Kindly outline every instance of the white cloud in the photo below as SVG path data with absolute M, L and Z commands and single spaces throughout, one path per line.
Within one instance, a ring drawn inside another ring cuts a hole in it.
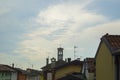
M 107 33 L 109 33 L 111 35 L 120 35 L 120 26 L 119 28 L 120 24 L 120 20 L 114 20 L 116 21 L 111 21 L 106 23 L 100 24 L 99 24 L 96 26 L 91 27 L 84 29 L 84 30 L 77 33 L 76 34 L 75 36 L 71 36 L 71 38 L 66 39 L 67 45 L 74 43 L 75 44 L 79 47 L 84 49 L 84 51 L 80 51 L 79 54 L 80 55 L 84 57 L 84 58 L 87 57 L 94 57 L 95 54 L 97 50 L 99 42 L 100 42 L 100 38 Z M 80 50 L 79 48 L 78 50 Z
M 56 48 L 56 45 L 58 45 L 62 43 L 66 45 L 69 44 L 70 44 L 71 40 L 74 36 L 78 35 L 79 31 L 84 25 L 89 23 L 91 24 L 100 23 L 106 21 L 106 18 L 104 16 L 90 12 L 84 9 L 90 2 L 89 1 L 81 3 L 81 5 L 77 3 L 71 4 L 73 3 L 66 3 L 49 6 L 48 8 L 40 12 L 37 17 L 36 20 L 40 26 L 39 28 L 39 25 L 37 29 L 33 31 L 31 29 L 31 32 L 27 34 L 25 34 L 25 40 L 23 40 L 20 44 L 20 48 L 17 48 L 19 49 L 15 51 L 21 53 L 25 56 L 32 60 L 40 59 L 40 58 L 42 59 L 46 57 L 40 57 L 43 56 L 47 56 L 47 53 L 50 52 L 52 53 L 52 55 L 56 54 L 56 52 L 54 52 Z
M 15 52 L 19 53 L 23 53 L 21 54 L 31 60 L 35 60 L 44 59 L 49 56 L 48 53 L 53 53 L 54 52 L 53 49 L 55 46 L 52 42 L 49 41 L 39 37 L 32 37 L 30 40 L 30 38 L 27 40 L 22 41 L 19 45 L 21 47 L 16 50 L 15 51 Z
M 31 60 L 32 61 L 36 61 L 40 60 L 45 61 L 45 59 L 48 55 L 49 52 L 50 54 L 50 56 L 56 56 L 56 49 L 61 43 L 65 48 L 69 47 L 68 48 L 66 52 L 71 54 L 68 55 L 65 55 L 65 57 L 68 56 L 73 56 L 71 55 L 72 51 L 72 48 L 69 46 L 73 46 L 75 45 L 79 46 L 79 51 L 81 51 L 84 53 L 89 53 L 88 47 L 92 46 L 92 49 L 96 47 L 97 46 L 95 46 L 100 38 L 100 37 L 106 33 L 116 34 L 120 34 L 119 28 L 120 24 L 120 21 L 110 21 L 104 16 L 103 15 L 88 11 L 84 8 L 91 2 L 83 2 L 82 5 L 81 5 L 77 3 L 72 4 L 70 3 L 66 3 L 54 5 L 49 6 L 49 7 L 42 11 L 40 11 L 40 12 L 35 20 L 37 23 L 36 29 L 32 30 L 24 35 L 24 40 L 17 46 L 19 46 L 17 50 L 14 51 L 21 54 L 21 55 Z M 79 54 L 83 56 L 88 56 L 88 54 Z M 96 53 L 93 53 L 89 54 L 93 56 Z M 33 26 L 32 28 L 34 28 Z M 116 27 L 113 27 L 114 26 Z M 95 49 L 94 50 L 95 52 Z
M 60 39 L 67 38 L 72 35 L 76 35 L 75 31 L 80 32 L 78 31 L 82 29 L 80 28 L 83 28 L 89 25 L 91 25 L 104 22 L 107 21 L 106 17 L 102 15 L 90 12 L 84 9 L 88 4 L 89 3 L 90 3 L 89 1 L 85 2 L 81 5 L 77 3 L 75 4 L 70 4 L 72 3 L 66 4 L 68 3 L 53 5 L 54 6 L 50 6 L 46 9 L 40 12 L 36 20 L 37 20 L 38 24 L 40 24 L 41 27 L 37 29 L 38 30 L 32 32 L 32 33 L 28 35 L 31 36 L 41 36 L 41 35 L 45 37 L 45 36 L 49 36 L 54 39 L 52 40 L 58 41 L 58 39 L 56 40 L 58 34 L 58 37 L 60 37 Z
M 114 20 L 116 21 L 112 21 L 105 23 L 104 23 L 100 25 L 95 26 L 91 28 L 91 27 L 88 28 L 83 31 L 82 34 L 86 34 L 84 33 L 88 34 L 83 36 L 87 36 L 85 38 L 90 38 L 90 36 L 88 35 L 91 35 L 95 37 L 97 36 L 101 36 L 107 33 L 114 34 L 115 35 L 116 34 L 120 34 L 120 30 L 119 32 L 120 26 L 119 28 L 120 24 L 120 20 Z M 89 36 L 89 37 L 88 37 L 88 36 Z
M 91 13 L 84 9 L 87 5 L 86 2 L 81 5 L 76 3 L 77 4 L 61 4 L 50 6 L 45 10 L 40 12 L 40 13 L 37 19 L 38 23 L 45 25 L 47 25 L 55 27 L 56 26 L 53 26 L 58 24 L 59 27 L 65 27 L 64 25 L 71 22 L 74 23 L 80 22 L 79 23 L 79 24 L 82 23 L 86 23 L 84 22 L 88 23 L 86 22 L 92 23 L 90 22 L 94 23 L 92 22 L 104 21 L 102 20 L 106 18 L 105 17 L 101 15 L 99 15 L 95 13 Z

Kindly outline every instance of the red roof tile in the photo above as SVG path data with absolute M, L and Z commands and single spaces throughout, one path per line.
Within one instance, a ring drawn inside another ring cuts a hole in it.
M 120 35 L 110 35 L 107 33 L 106 35 L 102 36 L 101 41 L 100 43 L 97 51 L 95 57 L 95 59 L 97 55 L 100 48 L 101 43 L 104 42 L 105 42 L 106 45 L 110 51 L 112 55 L 120 55 Z
M 106 38 L 112 48 L 117 48 L 115 49 L 120 48 L 120 35 L 105 35 Z
M 110 50 L 113 55 L 120 55 L 120 35 L 111 35 L 107 34 L 105 35 L 100 39 L 105 42 L 107 46 Z

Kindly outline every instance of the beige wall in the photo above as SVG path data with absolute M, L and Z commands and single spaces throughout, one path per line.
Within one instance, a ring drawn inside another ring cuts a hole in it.
M 67 66 L 60 69 L 56 71 L 55 78 L 55 80 L 64 76 L 69 73 L 76 72 L 80 72 L 81 70 L 81 66 L 79 65 L 69 65 L 71 66 Z
M 113 58 L 109 50 L 105 44 L 106 43 L 102 43 L 98 52 L 98 54 L 96 58 L 96 80 L 115 80 L 114 77 L 114 64 L 113 66 L 114 63 Z

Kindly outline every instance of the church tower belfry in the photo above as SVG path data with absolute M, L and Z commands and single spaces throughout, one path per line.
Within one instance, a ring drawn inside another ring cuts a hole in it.
M 63 60 L 63 51 L 64 49 L 60 47 L 61 48 L 57 48 L 58 52 L 58 56 L 57 57 L 58 61 L 61 60 Z

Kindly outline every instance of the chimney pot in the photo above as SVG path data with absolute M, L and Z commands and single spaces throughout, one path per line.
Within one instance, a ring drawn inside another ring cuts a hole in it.
M 49 63 L 49 58 L 46 58 L 46 65 L 50 64 Z
M 71 62 L 71 58 L 68 58 L 68 62 Z
M 14 68 L 14 63 L 12 63 L 12 68 Z

